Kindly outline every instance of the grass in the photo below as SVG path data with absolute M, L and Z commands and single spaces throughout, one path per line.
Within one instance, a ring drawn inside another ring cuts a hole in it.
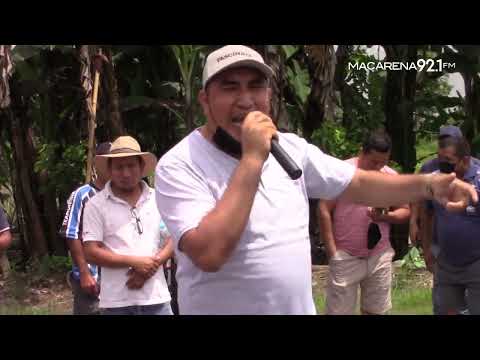
M 5 306 L 0 306 L 0 315 L 59 315 L 61 314 L 55 306 L 54 304 L 50 304 L 46 307 L 40 307 L 24 306 L 16 304 L 17 305 Z
M 389 314 L 394 315 L 432 315 L 432 309 L 431 290 L 424 288 L 411 288 L 413 289 L 392 290 L 392 308 Z M 315 303 L 318 314 L 325 314 L 325 295 L 321 294 L 317 294 L 315 298 Z M 357 313 L 359 313 L 359 309 L 357 309 Z
M 432 306 L 431 289 L 423 288 L 414 288 L 410 289 L 393 289 L 392 294 L 392 309 L 390 313 L 394 315 L 433 315 Z

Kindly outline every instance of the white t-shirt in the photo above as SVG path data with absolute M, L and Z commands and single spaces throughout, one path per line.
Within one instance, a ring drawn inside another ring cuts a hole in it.
M 117 254 L 141 256 L 152 256 L 159 250 L 168 234 L 162 227 L 162 221 L 155 202 L 154 190 L 142 181 L 143 191 L 136 205 L 136 213 L 141 222 L 143 229 L 142 235 L 138 233 L 136 221 L 131 212 L 132 207 L 125 201 L 115 196 L 111 190 L 109 181 L 103 190 L 94 197 L 86 204 L 83 217 L 83 241 L 100 241 L 108 248 Z M 170 295 L 162 266 L 158 269 L 154 276 L 147 280 L 142 288 L 137 290 L 131 290 L 125 285 L 128 279 L 127 274 L 128 268 L 115 268 L 101 267 L 101 286 L 99 307 L 104 308 L 111 308 L 138 305 L 149 305 L 165 303 L 171 300 Z
M 355 171 L 353 166 L 327 155 L 294 134 L 279 134 L 279 143 L 303 170 L 303 176 L 295 181 L 291 180 L 275 159 L 270 155 L 263 167 L 261 179 L 246 228 L 231 256 L 217 273 L 202 272 L 183 252 L 178 250 L 178 242 L 182 235 L 189 230 L 197 227 L 204 216 L 211 211 L 222 196 L 239 161 L 216 148 L 213 144 L 206 140 L 197 129 L 179 143 L 159 160 L 156 170 L 155 186 L 157 205 L 164 221 L 172 236 L 178 261 L 177 276 L 178 282 L 179 310 L 181 314 L 315 314 L 311 281 L 311 260 L 309 234 L 309 210 L 308 197 L 328 199 L 337 197 L 349 184 Z

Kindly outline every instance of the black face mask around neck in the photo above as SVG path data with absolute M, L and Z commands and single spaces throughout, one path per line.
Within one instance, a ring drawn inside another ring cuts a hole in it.
M 455 171 L 456 164 L 452 164 L 446 161 L 440 161 L 439 164 L 439 169 L 441 173 L 449 174 Z
M 214 134 L 212 139 L 219 149 L 236 158 L 241 158 L 242 154 L 242 149 L 241 144 L 222 128 L 218 126 L 216 131 Z

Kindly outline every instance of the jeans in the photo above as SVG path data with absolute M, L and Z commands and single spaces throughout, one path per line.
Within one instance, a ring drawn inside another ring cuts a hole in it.
M 174 315 L 171 308 L 170 301 L 162 304 L 146 305 L 139 305 L 123 307 L 113 308 L 105 308 L 101 309 L 101 314 L 104 315 Z
M 80 281 L 73 277 L 72 272 L 68 272 L 69 282 L 71 286 L 73 297 L 73 315 L 99 315 L 99 309 L 98 307 L 99 301 L 98 297 L 92 295 L 87 293 L 82 289 L 80 285 Z

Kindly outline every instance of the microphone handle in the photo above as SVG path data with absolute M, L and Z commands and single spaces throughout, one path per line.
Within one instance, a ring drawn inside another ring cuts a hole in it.
M 292 180 L 295 180 L 301 177 L 302 171 L 294 161 L 285 151 L 279 144 L 277 139 L 271 139 L 271 153 L 282 167 L 285 170 Z

